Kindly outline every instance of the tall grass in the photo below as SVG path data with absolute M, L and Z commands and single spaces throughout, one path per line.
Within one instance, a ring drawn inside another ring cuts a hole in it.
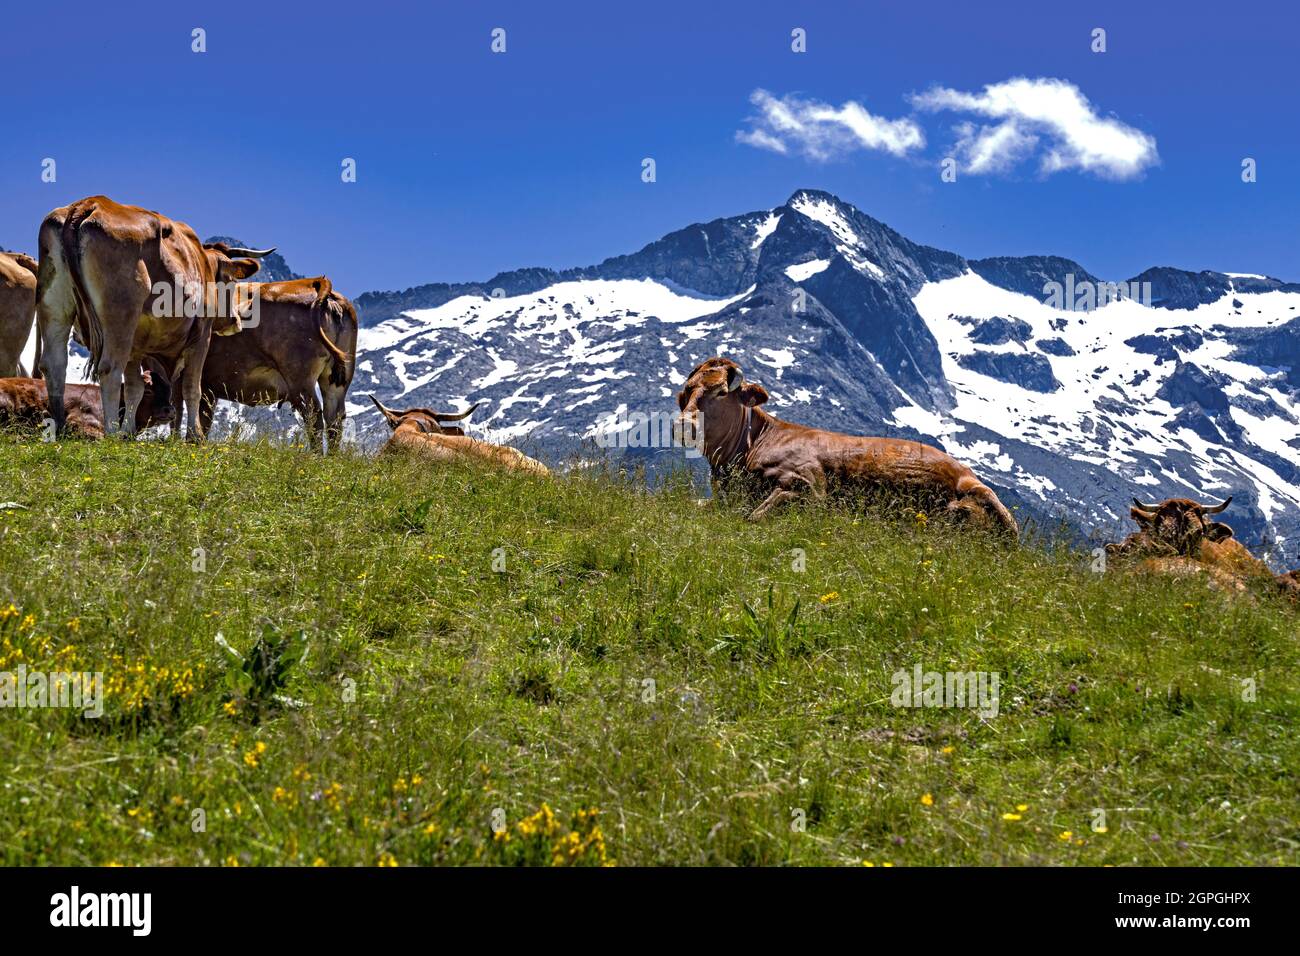
M 58 709 L 0 709 L 0 860 L 12 864 L 859 864 L 1295 864 L 1300 843 L 1297 720 L 1300 613 L 1268 592 L 1226 595 L 1196 581 L 1091 573 L 1090 556 L 1040 542 L 1019 547 L 879 509 L 794 507 L 756 526 L 737 502 L 702 508 L 682 475 L 652 490 L 612 473 L 586 473 L 549 480 L 347 454 L 325 458 L 271 444 L 44 443 L 0 440 L 0 501 L 22 506 L 0 510 L 0 610 L 0 666 L 103 672 L 110 692 L 99 720 Z M 892 675 L 920 664 L 925 671 L 984 671 L 1000 675 L 999 712 L 892 706 Z

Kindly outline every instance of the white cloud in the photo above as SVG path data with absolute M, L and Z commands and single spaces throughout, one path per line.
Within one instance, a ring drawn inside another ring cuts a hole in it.
M 1044 175 L 1073 168 L 1106 178 L 1130 179 L 1159 161 L 1155 138 L 1114 118 L 1100 116 L 1078 87 L 1061 79 L 1019 77 L 985 87 L 981 93 L 971 93 L 938 86 L 910 98 L 913 105 L 920 110 L 974 113 L 999 122 L 979 127 L 967 122 L 956 127 L 956 150 L 967 172 L 975 174 L 1003 172 L 1033 153 L 1042 142 L 1045 152 L 1039 164 Z
M 749 119 L 751 129 L 736 132 L 736 141 L 784 154 L 794 147 L 811 159 L 824 161 L 841 157 L 859 149 L 884 151 L 895 156 L 902 156 L 925 145 L 924 133 L 915 122 L 907 118 L 890 120 L 875 116 L 857 102 L 848 101 L 839 107 L 791 94 L 778 98 L 763 89 L 756 89 L 750 98 L 758 113 Z

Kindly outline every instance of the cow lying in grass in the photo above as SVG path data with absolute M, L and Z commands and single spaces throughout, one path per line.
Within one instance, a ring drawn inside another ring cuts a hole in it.
M 1157 573 L 1184 575 L 1205 575 L 1218 586 L 1231 590 L 1244 590 L 1249 581 L 1273 581 L 1286 593 L 1300 596 L 1300 571 L 1278 576 L 1262 561 L 1255 557 L 1234 537 L 1232 528 L 1213 517 L 1222 513 L 1232 501 L 1231 497 L 1211 507 L 1186 498 L 1171 498 L 1157 504 L 1145 504 L 1135 499 L 1130 514 L 1140 528 L 1120 542 L 1106 545 L 1106 553 L 1113 558 L 1137 562 L 1138 568 Z
M 1017 522 L 991 489 L 984 485 L 969 468 L 938 449 L 915 441 L 845 435 L 782 421 L 757 408 L 769 398 L 761 384 L 747 383 L 737 363 L 716 356 L 695 367 L 677 397 L 680 411 L 679 440 L 702 451 L 711 466 L 715 491 L 720 490 L 734 474 L 756 477 L 768 495 L 748 517 L 757 521 L 781 504 L 809 494 L 822 499 L 831 485 L 859 491 L 882 491 L 915 497 L 929 510 L 941 509 L 958 518 L 1014 536 L 1018 534 Z
M 441 413 L 421 408 L 399 411 L 387 408 L 372 394 L 371 399 L 394 432 L 380 453 L 413 452 L 441 461 L 468 460 L 482 461 L 506 469 L 545 475 L 550 473 L 546 466 L 511 447 L 497 445 L 466 436 L 461 427 L 443 423 L 463 421 L 477 408 L 477 404 L 462 413 Z
M 0 378 L 0 428 L 17 427 L 25 430 L 42 428 L 47 420 L 53 422 L 49 407 L 48 391 L 45 380 L 25 377 Z M 70 383 L 65 385 L 66 430 L 69 434 L 90 439 L 102 439 L 105 432 L 100 386 Z M 150 396 L 152 384 L 148 371 L 142 373 L 145 381 L 146 398 L 137 409 L 136 431 L 172 420 L 174 413 L 170 407 L 162 406 L 155 408 Z

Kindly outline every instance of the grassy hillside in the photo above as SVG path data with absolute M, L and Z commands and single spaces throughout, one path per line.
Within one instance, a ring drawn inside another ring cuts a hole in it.
M 609 475 L 543 480 L 257 445 L 0 442 L 0 501 L 26 506 L 0 510 L 0 666 L 105 672 L 105 715 L 91 720 L 65 710 L 0 709 L 0 861 L 11 864 L 430 864 L 434 863 L 801 864 L 1208 864 L 1300 862 L 1299 613 L 1268 593 L 1231 598 L 1196 583 L 1093 574 L 1084 555 L 1035 547 L 1012 549 L 915 518 L 796 508 L 756 527 L 732 507 L 698 508 L 685 481 L 651 493 Z M 914 669 L 998 672 L 1000 713 L 985 721 L 970 709 L 893 707 L 891 674 Z

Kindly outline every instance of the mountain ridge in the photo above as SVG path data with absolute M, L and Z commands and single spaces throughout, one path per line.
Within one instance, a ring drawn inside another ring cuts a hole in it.
M 1262 276 L 1153 267 L 1134 278 L 1150 284 L 1150 302 L 1129 296 L 1080 312 L 1043 290 L 1049 282 L 1073 288 L 1102 282 L 1073 260 L 1049 255 L 973 259 L 914 242 L 826 191 L 797 190 L 780 206 L 676 229 L 635 252 L 576 269 L 514 269 L 481 283 L 440 283 L 395 293 L 367 293 L 350 413 L 356 429 L 380 439 L 384 430 L 363 395 L 372 391 L 389 404 L 457 409 L 482 401 L 473 429 L 555 461 L 590 457 L 593 446 L 635 427 L 632 418 L 673 415 L 673 395 L 695 363 L 713 354 L 728 354 L 771 393 L 768 409 L 781 417 L 837 431 L 913 438 L 941 447 L 972 466 L 1021 516 L 1074 529 L 1079 537 L 1123 535 L 1131 498 L 1236 496 L 1230 522 L 1244 542 L 1281 564 L 1300 560 L 1300 475 L 1295 464 L 1300 439 L 1300 285 Z M 616 441 L 615 452 L 652 471 L 682 464 L 683 449 Z

